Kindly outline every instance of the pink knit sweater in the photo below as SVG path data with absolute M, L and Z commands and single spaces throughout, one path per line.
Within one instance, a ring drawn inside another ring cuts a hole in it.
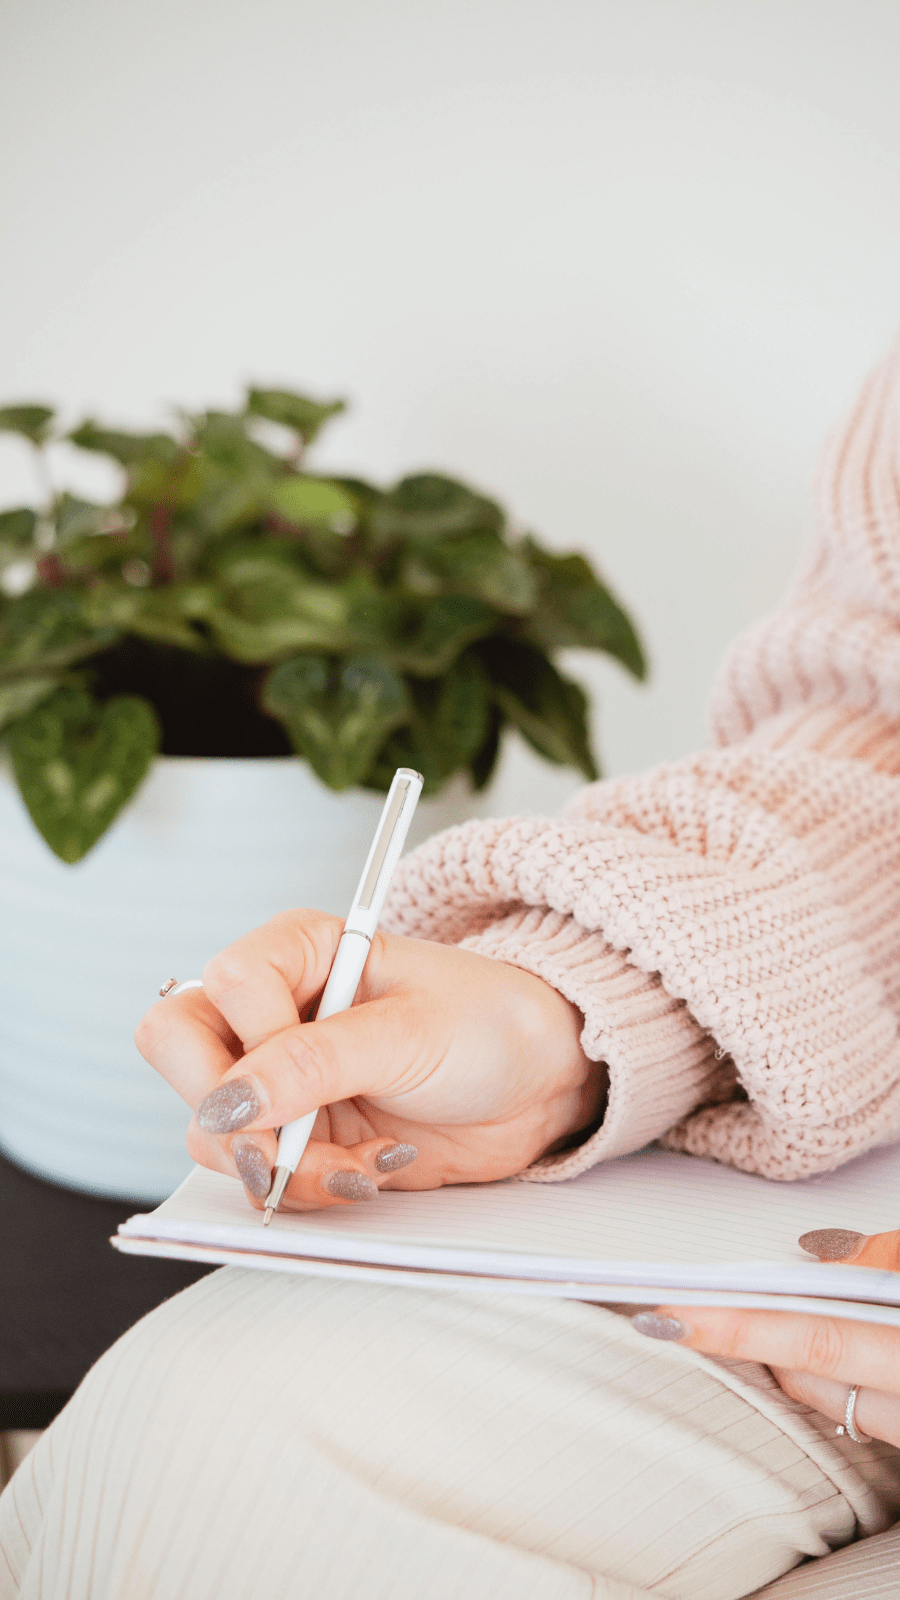
M 610 1070 L 610 1094 L 602 1128 L 576 1150 L 544 1159 L 524 1175 L 536 1182 L 566 1177 L 653 1140 L 775 1178 L 794 1179 L 827 1170 L 900 1132 L 900 345 L 867 383 L 857 406 L 826 449 L 819 482 L 816 546 L 784 606 L 739 642 L 726 664 L 713 704 L 714 750 L 636 777 L 590 785 L 559 818 L 474 822 L 438 835 L 406 860 L 398 874 L 387 921 L 394 931 L 465 946 L 538 973 L 584 1013 L 583 1048 Z

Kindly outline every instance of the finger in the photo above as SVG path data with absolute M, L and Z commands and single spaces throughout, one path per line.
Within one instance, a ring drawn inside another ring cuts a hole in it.
M 798 1241 L 803 1249 L 821 1261 L 842 1262 L 900 1272 L 900 1230 L 867 1236 L 854 1230 L 827 1228 L 803 1234 Z
M 289 1181 L 282 1203 L 283 1209 L 303 1211 L 364 1202 L 374 1199 L 380 1189 L 396 1181 L 394 1175 L 415 1161 L 417 1154 L 416 1146 L 389 1138 L 376 1138 L 348 1148 L 320 1139 L 310 1140 L 300 1166 Z M 267 1134 L 257 1134 L 252 1138 L 238 1134 L 230 1143 L 231 1156 L 252 1202 L 261 1210 L 269 1193 L 274 1162 L 274 1140 L 267 1146 Z M 209 1165 L 218 1162 L 217 1170 L 225 1170 L 221 1157 L 223 1142 L 204 1134 L 198 1125 L 195 1137 L 197 1150 L 202 1150 L 201 1140 L 208 1140 Z
M 259 1130 L 251 1135 L 241 1133 L 231 1136 L 216 1137 L 203 1130 L 195 1116 L 190 1122 L 186 1136 L 187 1151 L 192 1160 L 205 1168 L 239 1178 L 248 1194 L 255 1200 L 264 1200 L 270 1190 L 277 1154 L 277 1136 L 274 1129 Z M 328 1113 L 324 1111 L 316 1122 L 313 1133 L 327 1140 L 329 1131 Z
M 241 1133 L 231 1136 L 217 1137 L 206 1132 L 194 1116 L 188 1128 L 186 1138 L 188 1153 L 197 1164 L 240 1179 L 249 1196 L 256 1201 L 263 1201 L 270 1191 L 277 1155 L 277 1136 L 274 1129 L 259 1130 L 251 1135 Z M 314 1124 L 313 1139 L 328 1141 L 329 1133 L 328 1111 L 323 1111 Z M 311 1141 L 308 1150 L 313 1152 L 318 1146 Z M 303 1160 L 312 1162 L 314 1157 L 305 1155 Z M 395 1142 L 379 1140 L 378 1145 Z
M 334 1173 L 350 1173 L 370 1179 L 377 1188 L 404 1186 L 403 1172 L 417 1160 L 418 1151 L 416 1145 L 390 1137 L 374 1137 L 349 1148 L 329 1141 L 330 1120 L 327 1110 L 318 1117 L 300 1169 L 293 1175 L 284 1198 L 306 1208 L 373 1197 L 371 1190 L 346 1183 L 328 1187 Z M 252 1201 L 260 1205 L 269 1194 L 277 1153 L 277 1140 L 274 1130 L 263 1130 L 250 1136 L 242 1133 L 229 1137 L 216 1137 L 205 1132 L 194 1117 L 187 1134 L 188 1151 L 194 1161 L 208 1169 L 239 1177 Z
M 847 1384 L 802 1372 L 773 1368 L 773 1374 L 782 1389 L 792 1398 L 808 1406 L 836 1424 L 844 1425 L 849 1390 Z M 900 1442 L 900 1397 L 867 1387 L 859 1387 L 854 1412 L 855 1430 L 893 1444 Z
M 202 971 L 205 991 L 248 1049 L 297 1022 L 307 1005 L 323 988 L 344 928 L 339 918 L 311 910 L 299 910 L 280 914 L 213 957 Z
M 733 1308 L 662 1308 L 654 1313 L 642 1313 L 631 1320 L 636 1330 L 649 1336 L 675 1341 L 709 1354 L 759 1362 L 772 1367 L 796 1369 L 849 1384 L 863 1384 L 890 1392 L 900 1391 L 900 1332 L 895 1328 L 832 1317 L 775 1311 L 751 1311 Z
M 376 1199 L 379 1189 L 390 1185 L 393 1173 L 415 1161 L 417 1153 L 414 1146 L 400 1143 L 390 1138 L 379 1138 L 348 1147 L 311 1140 L 297 1170 L 290 1181 L 285 1194 L 288 1209 L 318 1209 L 328 1206 L 355 1204 Z
M 852 1258 L 852 1264 L 880 1268 L 895 1272 L 900 1272 L 900 1231 L 892 1231 L 869 1236 Z
M 232 1067 L 241 1054 L 241 1042 L 203 990 L 197 989 L 161 1000 L 151 1007 L 141 1020 L 135 1032 L 135 1042 L 142 1055 L 194 1109 Z
M 319 1022 L 286 1028 L 242 1058 L 197 1108 L 200 1125 L 213 1135 L 283 1125 L 318 1108 L 358 1096 L 386 1096 L 412 1088 L 428 1076 L 429 1064 L 419 1027 L 410 1008 L 394 999 L 372 1001 Z M 434 1120 L 441 1121 L 440 1108 L 435 1107 Z
M 782 1390 L 792 1398 L 837 1423 L 843 1422 L 849 1392 L 848 1385 L 837 1380 L 791 1369 L 772 1367 L 771 1371 Z
M 219 1139 L 208 1134 L 200 1128 L 195 1116 L 191 1121 L 186 1132 L 186 1145 L 189 1156 L 195 1163 L 212 1171 L 223 1173 L 231 1177 L 242 1177 L 236 1158 L 236 1140 Z M 267 1158 L 270 1171 L 274 1150 L 270 1147 L 268 1152 L 265 1147 L 270 1142 L 274 1145 L 275 1137 L 273 1132 L 268 1134 L 258 1134 L 246 1143 L 258 1146 L 263 1162 Z M 236 1136 L 240 1139 L 246 1136 Z

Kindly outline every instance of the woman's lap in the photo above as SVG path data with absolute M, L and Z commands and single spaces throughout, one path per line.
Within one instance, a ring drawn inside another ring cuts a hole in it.
M 692 1352 L 643 1340 L 616 1313 L 571 1302 L 444 1292 L 225 1269 L 162 1306 L 128 1333 L 96 1366 L 0 1500 L 0 1598 L 51 1600 L 237 1600 L 249 1593 L 321 1595 L 330 1600 L 444 1599 L 491 1600 L 629 1600 L 642 1593 L 699 1600 L 736 1600 L 797 1564 L 887 1524 L 900 1496 L 900 1453 L 832 1440 L 756 1371 L 721 1370 Z

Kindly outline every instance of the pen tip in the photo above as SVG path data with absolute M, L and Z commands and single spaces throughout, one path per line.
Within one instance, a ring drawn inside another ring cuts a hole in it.
M 265 1211 L 263 1222 L 263 1226 L 268 1226 L 274 1213 L 274 1207 L 267 1207 Z

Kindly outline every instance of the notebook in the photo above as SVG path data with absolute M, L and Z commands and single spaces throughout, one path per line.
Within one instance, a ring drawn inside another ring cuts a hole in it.
M 426 1283 L 433 1288 L 561 1296 L 600 1302 L 775 1306 L 900 1325 L 900 1273 L 815 1262 L 796 1245 L 800 1233 L 832 1225 L 871 1234 L 900 1225 L 900 1145 L 877 1150 L 827 1175 L 783 1185 L 655 1146 L 601 1165 L 567 1183 L 537 1185 L 514 1180 L 421 1192 L 382 1191 L 374 1202 L 307 1213 L 279 1212 L 267 1229 L 236 1179 L 197 1168 L 157 1210 L 129 1218 L 111 1242 L 122 1252 L 315 1275 L 364 1278 L 400 1284 Z

